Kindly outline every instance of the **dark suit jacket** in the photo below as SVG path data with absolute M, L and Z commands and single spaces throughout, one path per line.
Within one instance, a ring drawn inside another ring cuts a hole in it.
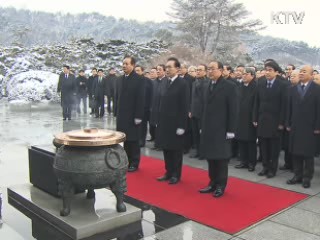
M 145 82 L 143 78 L 133 71 L 128 77 L 123 76 L 118 80 L 117 89 L 117 126 L 117 131 L 125 132 L 127 141 L 138 141 L 140 136 L 140 125 L 136 125 L 134 121 L 135 118 L 142 120 L 144 115 L 145 95 Z
M 252 80 L 248 86 L 245 86 L 243 82 L 239 90 L 240 97 L 239 95 L 239 106 L 237 126 L 236 135 L 236 139 L 244 141 L 253 141 L 257 140 L 256 129 L 253 124 L 252 119 L 252 112 L 253 110 L 256 91 L 257 84 L 255 80 Z
M 92 88 L 92 94 L 93 94 L 95 99 L 100 99 L 104 97 L 105 95 L 105 90 L 106 80 L 103 76 L 101 82 L 99 82 L 99 77 L 96 77 L 94 80 Z
M 258 137 L 269 138 L 273 138 L 280 137 L 282 132 L 278 128 L 279 125 L 285 126 L 285 116 L 287 101 L 287 95 L 288 85 L 283 81 L 280 78 L 276 77 L 275 81 L 270 89 L 267 88 L 267 78 L 259 78 L 257 88 L 257 93 L 255 99 L 254 107 L 253 112 L 253 121 L 258 123 L 257 129 L 257 133 Z
M 214 89 L 210 91 L 210 87 L 211 81 L 205 84 L 204 105 L 204 110 L 202 120 L 202 128 L 200 144 L 200 155 L 207 159 L 214 159 L 218 160 L 223 159 L 229 159 L 231 156 L 231 141 L 226 139 L 226 133 L 229 132 L 235 133 L 236 128 L 237 108 L 236 89 L 236 85 L 226 80 L 221 76 L 215 85 Z
M 156 144 L 161 148 L 167 150 L 183 150 L 184 136 L 182 135 L 180 136 L 176 134 L 176 130 L 179 128 L 186 130 L 188 114 L 188 100 L 187 98 L 189 89 L 186 83 L 182 78 L 178 77 L 178 78 L 174 80 L 161 97 L 160 102 L 159 120 L 158 125 L 156 131 Z
M 206 78 L 198 79 L 198 78 L 193 82 L 192 87 L 191 108 L 191 112 L 193 118 L 194 117 L 198 119 L 201 119 L 203 111 L 203 107 L 204 103 L 203 100 L 204 90 L 204 86 L 209 80 Z
M 287 127 L 291 128 L 289 139 L 289 151 L 295 155 L 310 157 L 314 156 L 316 152 L 316 141 L 317 135 L 313 134 L 315 130 L 320 130 L 320 87 L 316 84 L 310 81 L 303 97 L 302 94 L 301 85 L 299 84 L 291 88 L 290 88 L 288 109 L 287 114 L 287 119 L 286 123 Z

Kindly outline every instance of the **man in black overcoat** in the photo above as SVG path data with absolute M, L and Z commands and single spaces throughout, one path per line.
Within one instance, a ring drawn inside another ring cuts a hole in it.
M 103 118 L 105 111 L 105 106 L 104 108 L 105 102 L 105 90 L 106 80 L 104 76 L 104 73 L 102 69 L 99 69 L 98 71 L 98 75 L 94 82 L 93 81 L 92 93 L 93 95 L 92 96 L 94 100 L 95 104 L 95 117 L 98 118 Z
M 159 120 L 160 103 L 161 97 L 165 93 L 167 85 L 167 79 L 165 75 L 165 66 L 164 64 L 160 64 L 156 67 L 157 71 L 157 78 L 153 83 L 153 90 L 151 107 L 150 114 L 150 131 L 154 133 L 154 139 L 150 139 L 155 141 L 157 132 L 156 130 Z M 158 149 L 156 145 L 156 140 L 155 143 L 154 149 Z
M 232 155 L 231 148 L 231 140 L 235 135 L 237 115 L 236 85 L 226 80 L 222 76 L 223 67 L 222 63 L 214 61 L 208 65 L 208 71 L 209 83 L 205 84 L 204 105 L 204 109 L 201 126 L 200 149 L 200 155 L 207 159 L 208 163 L 208 170 L 210 181 L 208 187 L 200 190 L 200 193 L 208 193 L 213 192 L 213 197 L 221 197 L 224 193 L 227 184 L 228 176 L 228 162 Z
M 192 91 L 192 85 L 195 80 L 195 78 L 188 73 L 188 66 L 185 64 L 181 64 L 180 75 L 181 78 L 187 83 L 188 89 L 188 95 L 189 102 L 188 104 L 189 108 L 189 112 L 190 110 L 190 103 Z M 191 119 L 189 118 L 188 117 L 186 130 L 184 136 L 185 140 L 184 141 L 184 153 L 188 153 L 190 150 L 192 146 L 192 134 Z
M 262 78 L 258 81 L 257 90 L 253 112 L 253 123 L 257 128 L 257 134 L 259 139 L 261 150 L 263 166 L 262 172 L 257 173 L 260 177 L 265 175 L 269 178 L 274 177 L 277 171 L 279 158 L 279 154 L 281 149 L 281 137 L 283 133 L 285 121 L 285 112 L 287 101 L 287 83 L 282 80 L 278 75 L 279 66 L 274 62 L 272 61 L 265 64 L 265 72 L 266 70 L 265 78 Z
M 71 120 L 71 114 L 74 97 L 76 96 L 77 90 L 76 82 L 74 74 L 70 74 L 70 67 L 66 65 L 64 66 L 63 67 L 63 73 L 60 74 L 58 83 L 57 92 L 62 94 L 61 95 L 61 105 L 63 109 L 63 120 L 67 120 L 65 119 Z
M 300 69 L 299 80 L 300 78 L 300 83 L 290 89 L 289 97 L 288 112 L 286 124 L 288 130 L 290 134 L 289 141 L 289 150 L 292 154 L 294 171 L 294 177 L 286 182 L 289 184 L 303 183 L 302 184 L 304 188 L 309 188 L 311 184 L 311 180 L 314 172 L 314 158 L 316 151 L 317 141 L 320 131 L 320 86 L 314 83 L 312 74 L 313 70 L 311 66 L 305 66 Z
M 115 100 L 114 102 L 115 96 L 115 89 L 117 78 L 116 73 L 114 68 L 110 68 L 108 76 L 106 78 L 106 93 L 105 93 L 107 97 L 107 110 L 108 114 L 114 113 L 115 105 Z
M 79 76 L 76 78 L 77 88 L 78 90 L 77 95 L 78 99 L 77 108 L 77 112 L 79 113 L 81 112 L 80 107 L 82 101 L 83 109 L 83 113 L 87 114 L 87 78 L 86 78 L 84 70 L 80 70 L 79 72 Z
M 91 109 L 90 115 L 94 114 L 95 112 L 94 100 L 92 96 L 93 94 L 93 84 L 98 75 L 97 74 L 97 69 L 95 68 L 93 68 L 91 72 L 93 74 L 88 78 L 87 89 L 89 100 L 89 106 Z
M 239 91 L 239 103 L 238 119 L 235 137 L 237 139 L 239 148 L 240 164 L 236 165 L 235 168 L 248 168 L 248 171 L 254 171 L 256 164 L 257 157 L 257 153 L 256 140 L 257 140 L 256 129 L 252 122 L 252 112 L 254 104 L 256 89 L 255 72 L 254 68 L 245 68 L 243 75 L 243 80 L 241 84 Z
M 189 118 L 191 118 L 192 135 L 193 141 L 192 141 L 194 149 L 190 154 L 190 158 L 198 158 L 201 156 L 199 155 L 200 151 L 199 148 L 200 144 L 200 140 L 201 120 L 203 112 L 203 103 L 204 87 L 205 83 L 209 81 L 206 76 L 207 76 L 207 66 L 204 64 L 199 64 L 196 71 L 197 73 L 197 77 L 195 81 L 193 82 L 192 87 L 191 106 L 190 108 L 191 110 L 189 114 Z
M 179 59 L 173 58 L 169 58 L 166 64 L 167 82 L 167 88 L 164 94 L 161 98 L 160 103 L 159 122 L 156 131 L 156 145 L 163 149 L 165 164 L 165 168 L 166 172 L 163 176 L 158 178 L 159 181 L 169 181 L 169 184 L 175 184 L 180 181 L 182 168 L 184 140 L 184 135 L 186 128 L 188 113 L 188 87 L 185 81 L 177 75 L 180 67 Z
M 142 66 L 138 65 L 135 68 L 135 72 L 142 77 L 143 81 L 145 81 L 144 85 L 145 87 L 145 97 L 144 114 L 141 125 L 141 131 L 139 144 L 141 148 L 145 146 L 147 133 L 148 124 L 150 117 L 150 112 L 152 96 L 153 87 L 152 80 L 144 76 L 144 69 Z
M 139 142 L 141 131 L 141 123 L 144 115 L 145 93 L 145 82 L 134 70 L 136 62 L 134 58 L 130 56 L 126 56 L 123 61 L 123 67 L 124 75 L 118 79 L 117 90 L 117 131 L 125 132 L 126 136 L 126 140 L 124 143 L 124 148 L 128 156 L 129 164 L 128 172 L 132 172 L 138 170 L 140 161 L 140 149 Z

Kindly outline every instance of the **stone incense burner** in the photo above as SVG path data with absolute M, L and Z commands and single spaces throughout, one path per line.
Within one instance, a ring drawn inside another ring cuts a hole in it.
M 112 131 L 101 129 L 85 129 L 66 132 L 55 135 L 53 144 L 58 148 L 56 154 L 53 167 L 59 183 L 59 192 L 63 201 L 63 206 L 60 212 L 61 217 L 70 215 L 70 203 L 75 191 L 83 191 L 87 190 L 87 198 L 90 199 L 95 197 L 94 189 L 110 187 L 115 196 L 117 201 L 116 208 L 118 212 L 126 212 L 126 207 L 123 200 L 124 194 L 127 189 L 126 178 L 126 174 L 128 166 L 128 161 L 126 153 L 119 143 L 125 141 L 125 134 L 120 132 Z

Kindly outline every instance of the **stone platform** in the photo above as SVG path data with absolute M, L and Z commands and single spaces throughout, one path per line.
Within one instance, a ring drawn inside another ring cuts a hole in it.
M 21 208 L 30 214 L 34 214 L 42 219 L 64 234 L 69 236 L 72 239 L 80 239 L 121 227 L 128 224 L 136 222 L 141 220 L 141 209 L 135 207 L 127 203 L 126 202 L 127 211 L 124 213 L 118 213 L 116 210 L 116 200 L 111 191 L 104 189 L 95 190 L 97 198 L 88 200 L 85 193 L 75 195 L 71 203 L 71 214 L 66 217 L 60 217 L 60 209 L 62 205 L 62 200 L 54 197 L 35 187 L 30 184 L 24 184 L 22 185 L 18 185 L 8 188 L 8 202 L 15 207 L 21 210 Z

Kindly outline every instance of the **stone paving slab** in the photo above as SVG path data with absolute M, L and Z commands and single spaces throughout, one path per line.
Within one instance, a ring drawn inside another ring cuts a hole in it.
M 157 234 L 144 238 L 142 239 L 145 240 L 199 240 L 228 240 L 233 237 L 232 236 L 228 234 L 224 233 L 208 227 L 192 221 L 187 221 L 189 222 L 183 223 L 167 230 L 161 232 Z
M 271 221 L 285 225 L 302 231 L 305 232 L 317 235 L 320 237 L 320 214 L 319 214 L 305 210 L 298 208 L 292 208 L 270 219 L 270 221 Z
M 304 201 L 296 206 L 298 208 L 313 212 L 319 214 L 320 214 L 320 197 L 316 196 L 314 197 L 312 197 Z
M 320 236 L 319 236 L 301 231 L 284 225 L 269 221 L 265 221 L 257 226 L 258 227 L 253 228 L 246 232 L 242 233 L 239 237 L 246 240 L 320 240 Z

